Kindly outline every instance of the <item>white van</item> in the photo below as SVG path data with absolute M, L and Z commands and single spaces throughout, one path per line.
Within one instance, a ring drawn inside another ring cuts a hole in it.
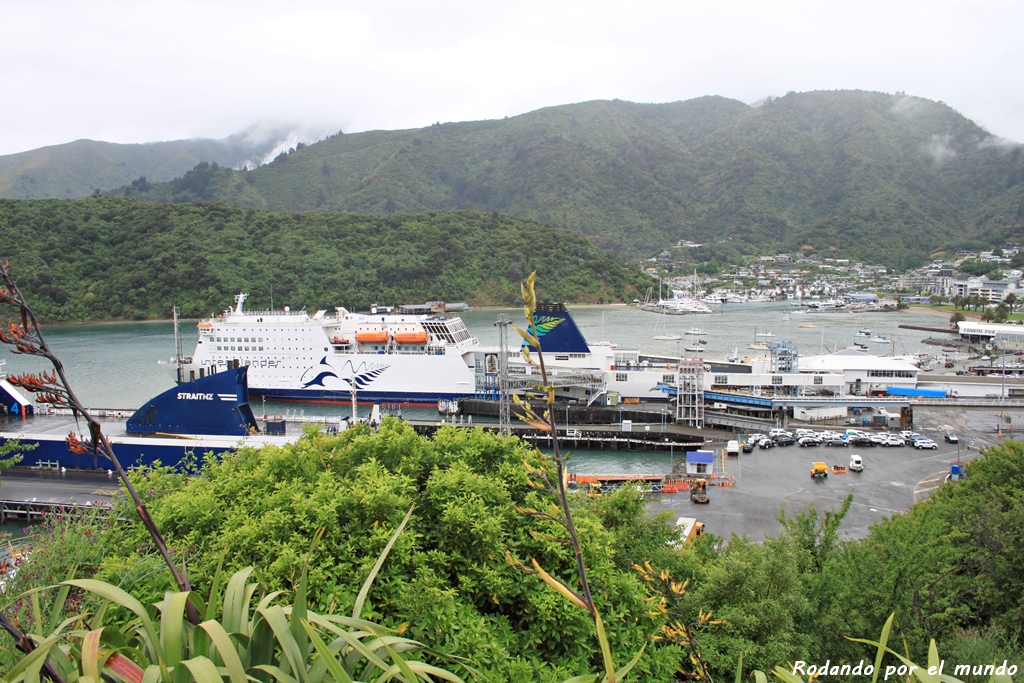
M 738 440 L 731 440 L 727 442 L 726 449 L 726 454 L 730 456 L 738 456 L 740 452 L 740 446 Z
M 864 470 L 862 456 L 855 454 L 851 454 L 849 464 L 849 470 L 859 472 Z

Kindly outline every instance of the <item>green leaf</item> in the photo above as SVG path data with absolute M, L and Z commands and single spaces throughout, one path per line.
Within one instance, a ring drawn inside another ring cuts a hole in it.
M 205 657 L 200 656 L 182 662 L 191 672 L 196 683 L 223 683 L 220 675 L 212 661 Z
M 296 679 L 291 676 L 275 665 L 263 664 L 252 668 L 271 674 L 278 683 L 296 683 Z
M 175 667 L 181 661 L 183 654 L 183 627 L 185 607 L 189 596 L 189 592 L 167 592 L 162 604 L 161 617 L 160 642 L 162 654 L 165 664 L 169 667 Z
M 234 573 L 229 581 L 224 594 L 223 607 L 223 626 L 229 632 L 238 632 L 242 630 L 242 615 L 244 607 L 244 598 L 246 590 L 246 581 L 253 571 L 254 567 L 248 567 Z
M 41 660 L 45 661 L 51 648 L 59 641 L 65 637 L 64 630 L 67 626 L 77 621 L 80 617 L 76 615 L 67 619 L 59 625 L 52 634 L 36 645 L 36 649 L 19 660 L 5 675 L 7 683 L 14 683 L 24 679 L 23 674 L 31 667 Z
M 411 506 L 405 517 L 398 527 L 381 553 L 371 571 L 364 582 L 355 602 L 352 614 L 353 618 L 359 618 L 371 586 L 392 548 L 411 517 L 415 506 Z
M 142 603 L 121 589 L 105 582 L 91 579 L 75 579 L 63 582 L 62 585 L 74 586 L 93 593 L 104 599 L 124 607 L 132 612 L 140 619 L 147 636 L 147 646 L 150 650 L 149 656 L 152 662 L 158 659 L 156 648 L 160 642 L 153 623 Z
M 291 673 L 299 680 L 308 683 L 307 672 L 305 664 L 305 654 L 299 650 L 298 646 L 291 634 L 289 622 L 280 606 L 270 606 L 259 611 L 262 615 L 272 630 L 282 653 L 287 660 L 291 669 Z
M 228 673 L 231 683 L 247 683 L 247 678 L 244 667 L 239 657 L 235 646 L 228 633 L 220 623 L 214 620 L 206 620 L 199 625 L 202 630 L 208 634 Z
M 625 666 L 616 672 L 616 677 L 618 681 L 622 681 L 639 661 L 645 651 L 647 643 L 645 642 L 631 661 Z
M 345 670 L 337 659 L 335 655 L 319 636 L 313 628 L 307 621 L 303 620 L 301 623 L 320 658 L 335 681 L 343 683 L 352 683 L 352 678 Z
M 609 643 L 599 612 L 595 609 L 593 611 L 596 630 L 602 653 L 606 670 L 606 674 L 604 679 L 605 683 L 616 683 L 616 673 Z

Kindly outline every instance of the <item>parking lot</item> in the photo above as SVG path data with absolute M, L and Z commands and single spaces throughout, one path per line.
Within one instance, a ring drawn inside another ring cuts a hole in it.
M 997 433 L 1006 417 L 984 411 L 964 411 L 958 412 L 917 410 L 915 414 L 917 431 L 933 438 L 939 446 L 936 450 L 919 450 L 912 447 L 874 447 L 784 446 L 725 458 L 725 475 L 735 477 L 735 485 L 730 487 L 709 486 L 710 503 L 706 505 L 691 504 L 687 493 L 663 495 L 650 503 L 649 511 L 669 510 L 677 517 L 694 517 L 705 523 L 705 531 L 727 538 L 733 533 L 746 534 L 758 541 L 778 533 L 780 527 L 777 518 L 781 509 L 793 512 L 811 503 L 819 510 L 838 507 L 850 492 L 854 493 L 853 504 L 839 532 L 842 538 L 858 538 L 867 535 L 870 526 L 895 513 L 907 510 L 916 500 L 923 499 L 944 482 L 945 476 L 959 456 L 963 463 L 978 457 L 978 451 L 965 448 L 972 438 L 979 448 L 1012 436 L 1012 432 Z M 846 466 L 852 453 L 861 455 L 865 464 L 863 472 L 831 473 L 825 478 L 811 479 L 811 463 L 817 461 Z M 943 434 L 949 428 L 961 437 L 960 447 L 943 442 Z M 716 458 L 716 470 L 722 460 Z

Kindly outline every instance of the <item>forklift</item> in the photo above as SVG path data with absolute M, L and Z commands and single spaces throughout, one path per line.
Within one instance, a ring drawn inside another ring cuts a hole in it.
M 709 498 L 707 494 L 707 480 L 703 478 L 699 478 L 692 481 L 690 487 L 690 497 L 691 503 L 705 504 L 709 503 Z

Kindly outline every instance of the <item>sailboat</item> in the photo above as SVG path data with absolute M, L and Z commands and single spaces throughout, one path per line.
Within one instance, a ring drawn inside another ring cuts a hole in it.
M 654 330 L 653 340 L 670 341 L 678 341 L 682 339 L 682 336 L 676 333 L 666 333 L 658 334 L 657 330 L 661 320 L 660 317 L 656 322 Z

